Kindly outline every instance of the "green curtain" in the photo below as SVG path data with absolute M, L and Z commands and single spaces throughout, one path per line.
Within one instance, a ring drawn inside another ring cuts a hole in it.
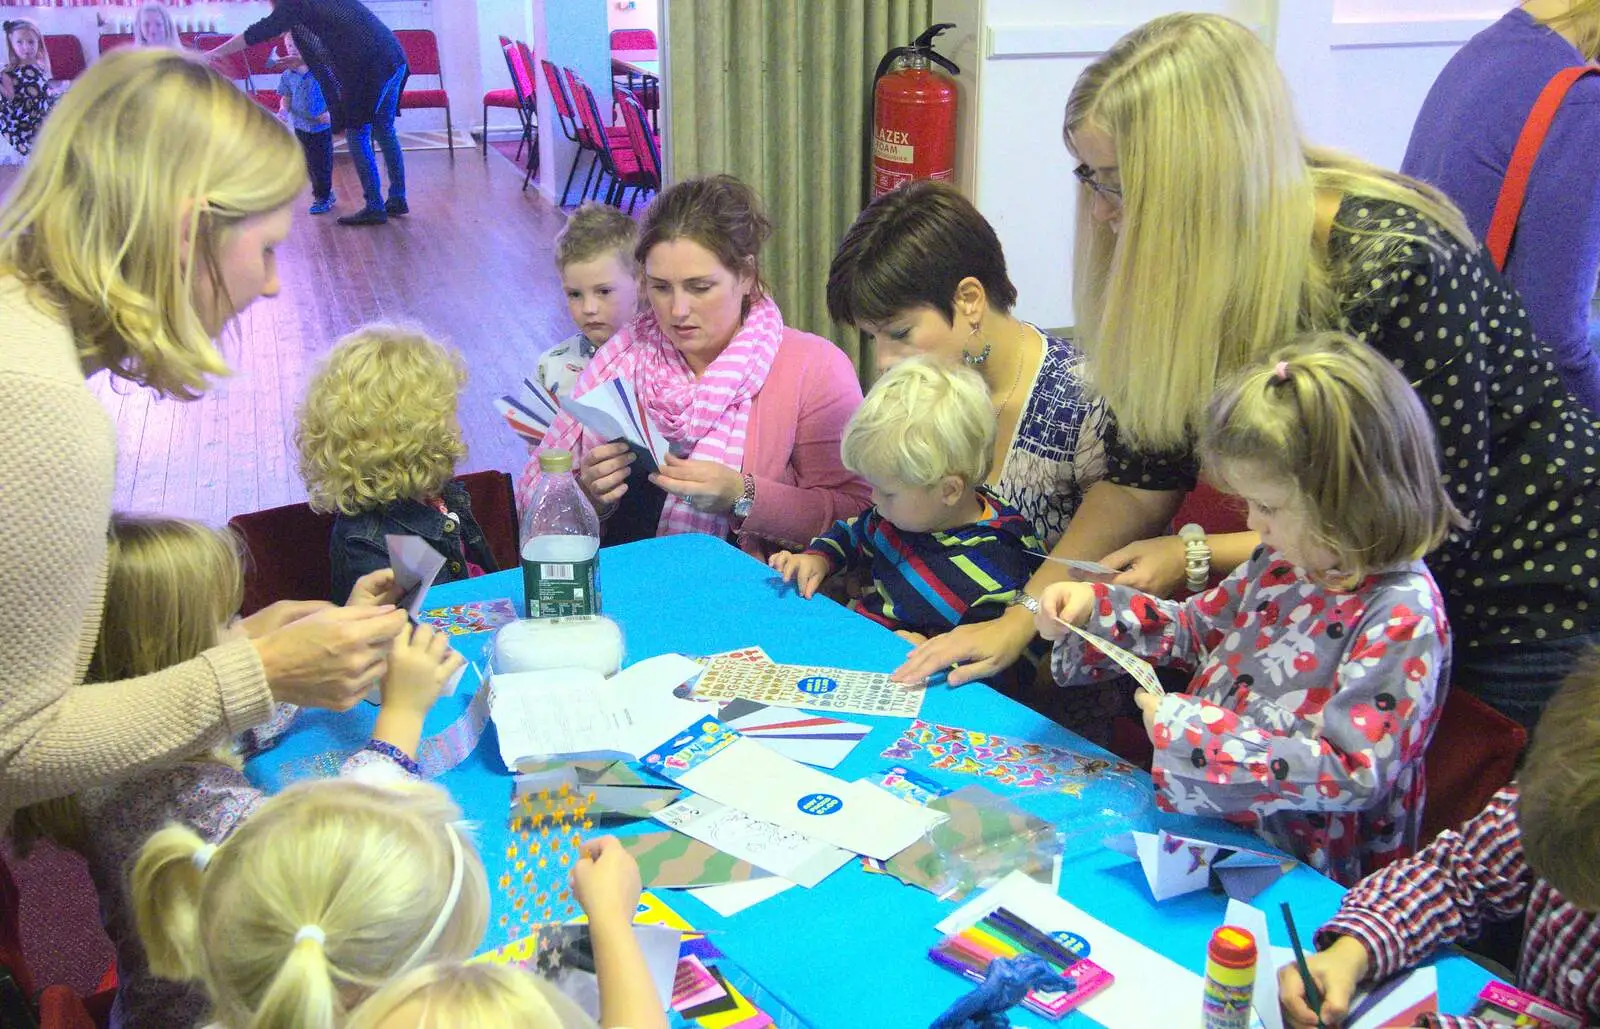
M 865 202 L 872 74 L 886 49 L 908 43 L 932 22 L 930 0 L 666 0 L 670 181 L 725 171 L 746 181 L 761 194 L 775 230 L 764 253 L 762 272 L 789 324 L 833 339 L 869 374 L 871 356 L 861 354 L 860 335 L 828 319 L 825 302 L 826 272 L 836 244 Z

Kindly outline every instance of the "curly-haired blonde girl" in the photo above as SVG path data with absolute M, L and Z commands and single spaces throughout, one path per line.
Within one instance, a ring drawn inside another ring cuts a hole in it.
M 315 373 L 298 413 L 296 436 L 300 470 L 315 510 L 338 513 L 329 550 L 333 567 L 332 598 L 341 599 L 360 576 L 389 564 L 385 535 L 420 535 L 448 559 L 436 582 L 452 581 L 497 569 L 462 485 L 454 479 L 456 464 L 467 455 L 457 415 L 457 398 L 466 376 L 460 356 L 419 331 L 388 325 L 368 325 L 341 339 Z

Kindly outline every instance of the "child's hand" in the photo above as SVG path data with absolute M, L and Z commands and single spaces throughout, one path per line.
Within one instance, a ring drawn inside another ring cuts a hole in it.
M 1094 610 L 1095 595 L 1093 585 L 1077 582 L 1058 582 L 1046 587 L 1039 599 L 1040 611 L 1035 617 L 1036 629 L 1045 640 L 1056 641 L 1065 636 L 1068 631 L 1062 623 L 1081 626 L 1087 623 Z
M 628 489 L 626 481 L 635 457 L 627 443 L 618 441 L 588 448 L 583 455 L 577 471 L 579 485 L 595 507 L 598 513 L 605 514 L 613 510 Z
M 353 586 L 346 605 L 352 607 L 390 605 L 399 599 L 400 591 L 396 588 L 393 568 L 385 567 L 369 573 L 359 578 Z
M 826 577 L 830 569 L 829 561 L 818 555 L 792 553 L 780 550 L 769 558 L 769 566 L 781 573 L 785 583 L 793 582 L 802 598 L 810 599 Z
M 1320 1019 L 1330 1029 L 1340 1026 L 1348 1013 L 1351 999 L 1357 986 L 1366 976 L 1369 966 L 1369 957 L 1364 944 L 1350 937 L 1340 936 L 1328 949 L 1306 957 L 1307 966 L 1323 997 Z M 1310 1029 L 1317 1024 L 1319 1013 L 1313 1013 L 1306 1003 L 1304 985 L 1296 965 L 1292 963 L 1281 967 L 1279 974 L 1279 990 L 1281 1006 L 1290 1026 L 1296 1029 Z
M 609 835 L 585 841 L 582 854 L 571 874 L 572 887 L 592 926 L 602 928 L 631 925 L 642 889 L 640 870 L 633 856 L 627 852 L 615 836 Z
M 1154 732 L 1156 712 L 1161 702 L 1161 698 L 1145 689 L 1141 688 L 1135 691 L 1135 703 L 1142 712 L 1144 726 L 1147 734 L 1154 743 Z
M 447 636 L 426 625 L 413 626 L 408 623 L 395 638 L 381 686 L 383 710 L 392 709 L 425 715 L 436 701 L 448 680 L 463 663 L 463 657 L 451 647 Z

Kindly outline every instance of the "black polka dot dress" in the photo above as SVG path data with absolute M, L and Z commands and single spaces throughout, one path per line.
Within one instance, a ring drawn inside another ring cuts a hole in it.
M 55 102 L 55 98 L 49 91 L 49 85 L 41 69 L 25 65 L 0 72 L 12 80 L 14 96 L 9 102 L 0 97 L 0 132 L 20 155 L 27 156 L 30 152 L 39 129 Z
M 1519 301 L 1482 250 L 1474 252 L 1415 211 L 1387 201 L 1349 196 L 1341 203 L 1329 250 L 1348 285 L 1341 299 L 1341 329 L 1384 352 L 1416 387 L 1435 425 L 1445 480 L 1457 505 L 1473 527 L 1455 534 L 1427 561 L 1445 595 L 1458 649 L 1517 647 L 1594 632 L 1600 585 L 1600 509 L 1596 509 L 1600 422 L 1569 397 L 1542 345 L 1535 338 Z M 1192 448 L 1141 454 L 1120 438 L 1113 421 L 1107 432 L 1108 480 L 1127 486 L 1155 490 L 1189 490 L 1196 482 L 1197 464 Z M 1350 267 L 1361 233 L 1398 230 L 1419 235 L 1377 266 Z

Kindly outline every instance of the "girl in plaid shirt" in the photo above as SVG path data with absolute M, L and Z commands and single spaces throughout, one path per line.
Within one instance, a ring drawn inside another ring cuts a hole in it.
M 1365 879 L 1346 895 L 1337 915 L 1315 935 L 1319 953 L 1307 957 L 1309 967 L 1324 996 L 1321 1018 L 1328 1027 L 1342 1024 L 1358 984 L 1379 982 L 1422 962 L 1442 946 L 1472 939 L 1486 923 L 1520 917 L 1525 928 L 1517 978 L 1520 988 L 1566 1010 L 1580 1024 L 1600 1025 L 1600 874 L 1594 861 L 1600 846 L 1600 663 L 1593 658 L 1572 675 L 1544 711 L 1517 782 L 1498 793 L 1481 813 L 1457 831 L 1446 831 L 1420 852 Z M 1287 965 L 1280 975 L 1280 996 L 1290 1024 L 1300 1029 L 1316 1025 L 1296 969 Z M 1493 1023 L 1478 1017 L 1430 1015 L 1423 1024 L 1451 1029 L 1485 1029 Z

